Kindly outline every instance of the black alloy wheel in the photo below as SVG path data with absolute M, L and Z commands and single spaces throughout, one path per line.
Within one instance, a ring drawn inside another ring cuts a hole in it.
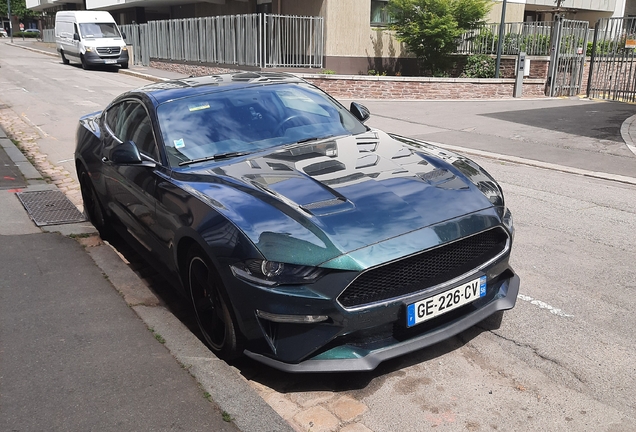
M 111 227 L 92 183 L 90 177 L 85 169 L 80 169 L 79 176 L 81 193 L 83 201 L 84 211 L 89 220 L 95 227 L 98 231 L 102 239 L 108 239 L 113 233 L 112 227 Z
M 206 256 L 199 248 L 195 248 L 188 254 L 187 285 L 198 325 L 208 345 L 216 355 L 225 359 L 231 359 L 240 355 L 237 327 L 228 306 L 228 302 L 225 297 L 222 283 Z

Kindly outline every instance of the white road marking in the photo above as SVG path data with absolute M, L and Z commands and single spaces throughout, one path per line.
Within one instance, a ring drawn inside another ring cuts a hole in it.
M 42 138 L 46 138 L 49 137 L 53 138 L 57 140 L 55 137 L 52 137 L 48 134 L 42 129 L 30 120 L 26 115 L 27 114 L 22 113 L 22 116 L 25 121 L 30 125 L 35 128 L 36 128 Z
M 573 315 L 566 314 L 562 309 L 556 308 L 540 300 L 534 299 L 532 297 L 521 294 L 518 294 L 518 299 L 529 302 L 533 305 L 537 306 L 541 309 L 546 309 L 550 312 L 556 315 L 563 317 L 572 317 Z

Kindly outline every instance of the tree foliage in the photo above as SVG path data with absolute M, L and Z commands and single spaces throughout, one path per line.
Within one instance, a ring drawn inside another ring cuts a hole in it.
M 16 17 L 20 20 L 22 20 L 39 16 L 40 13 L 27 8 L 25 0 L 11 0 L 11 15 Z M 7 18 L 7 0 L 0 0 L 0 14 L 3 18 Z
M 460 36 L 466 31 L 475 28 L 481 24 L 483 19 L 488 12 L 492 3 L 490 0 L 390 0 L 387 6 L 389 12 L 394 20 L 391 27 L 396 33 L 397 38 L 419 59 L 421 68 L 429 71 L 434 75 L 441 73 L 448 66 L 449 54 L 455 51 Z

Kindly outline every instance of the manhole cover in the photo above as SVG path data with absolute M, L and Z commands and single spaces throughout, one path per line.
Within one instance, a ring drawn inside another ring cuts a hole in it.
M 62 192 L 58 190 L 53 190 L 49 191 L 25 192 L 15 193 L 37 226 L 53 225 L 82 222 L 86 220 L 84 216 Z

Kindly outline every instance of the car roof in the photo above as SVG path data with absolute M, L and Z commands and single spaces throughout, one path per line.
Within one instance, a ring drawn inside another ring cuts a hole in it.
M 132 91 L 133 93 L 140 92 L 152 96 L 158 105 L 170 100 L 193 96 L 200 94 L 210 93 L 227 90 L 231 88 L 244 88 L 253 86 L 282 83 L 302 83 L 306 81 L 289 73 L 271 72 L 241 72 L 237 73 L 223 74 L 197 77 L 191 77 L 175 80 L 153 83 Z

